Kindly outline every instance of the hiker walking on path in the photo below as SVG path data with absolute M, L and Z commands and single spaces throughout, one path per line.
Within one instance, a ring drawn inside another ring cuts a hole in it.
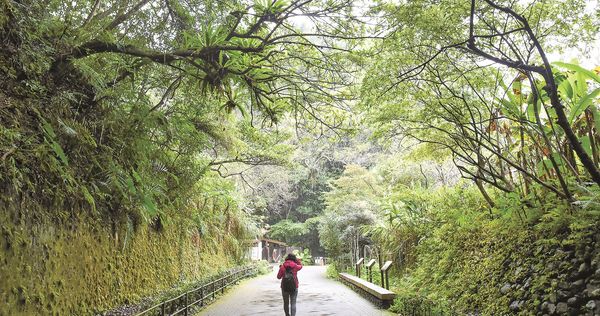
M 281 284 L 282 293 L 284 304 L 285 316 L 295 316 L 296 312 L 296 301 L 298 293 L 298 286 L 299 284 L 297 276 L 297 272 L 302 269 L 301 261 L 293 254 L 288 254 L 284 263 L 280 267 L 277 276 L 278 279 L 282 279 Z

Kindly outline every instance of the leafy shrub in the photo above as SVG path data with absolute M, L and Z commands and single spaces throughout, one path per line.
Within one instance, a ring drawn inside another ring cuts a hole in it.
M 257 262 L 256 263 L 258 269 L 258 273 L 261 274 L 265 274 L 269 273 L 273 271 L 273 267 L 265 260 L 261 260 Z
M 313 258 L 310 252 L 310 249 L 306 248 L 301 252 L 298 250 L 294 250 L 293 254 L 294 253 L 298 259 L 300 259 L 304 265 L 310 265 L 314 264 Z
M 329 278 L 333 279 L 337 279 L 338 277 L 339 272 L 338 271 L 335 264 L 328 264 L 326 270 L 326 276 Z

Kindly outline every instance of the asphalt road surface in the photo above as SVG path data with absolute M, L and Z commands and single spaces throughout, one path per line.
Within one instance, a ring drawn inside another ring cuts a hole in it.
M 297 301 L 297 316 L 328 316 L 332 315 L 349 316 L 375 316 L 392 315 L 394 314 L 380 309 L 338 281 L 328 279 L 325 274 L 326 266 L 307 266 L 297 273 L 300 283 Z M 276 316 L 284 315 L 280 286 L 280 280 L 276 279 L 277 270 L 264 275 L 243 281 L 220 297 L 217 301 L 201 311 L 198 316 Z

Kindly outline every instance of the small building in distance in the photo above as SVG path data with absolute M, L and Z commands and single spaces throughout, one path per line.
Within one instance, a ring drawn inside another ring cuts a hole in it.
M 261 260 L 265 260 L 271 263 L 277 263 L 281 261 L 283 256 L 294 250 L 285 243 L 281 241 L 261 237 L 256 239 L 253 241 L 249 250 L 249 256 L 251 260 L 256 261 Z

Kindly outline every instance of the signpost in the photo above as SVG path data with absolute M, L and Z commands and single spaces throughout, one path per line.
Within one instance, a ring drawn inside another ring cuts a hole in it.
M 364 260 L 364 258 L 360 258 L 356 263 L 355 267 L 356 269 L 356 274 L 360 279 L 361 275 L 361 265 L 363 264 Z
M 372 282 L 372 267 L 376 262 L 376 260 L 375 259 L 371 259 L 366 265 L 366 266 L 368 270 L 369 278 L 369 282 L 373 283 Z
M 388 271 L 390 268 L 392 264 L 392 261 L 386 261 L 382 267 L 381 266 L 381 270 L 382 274 L 385 274 L 385 279 L 386 280 L 382 279 L 382 286 L 389 290 L 389 282 Z

